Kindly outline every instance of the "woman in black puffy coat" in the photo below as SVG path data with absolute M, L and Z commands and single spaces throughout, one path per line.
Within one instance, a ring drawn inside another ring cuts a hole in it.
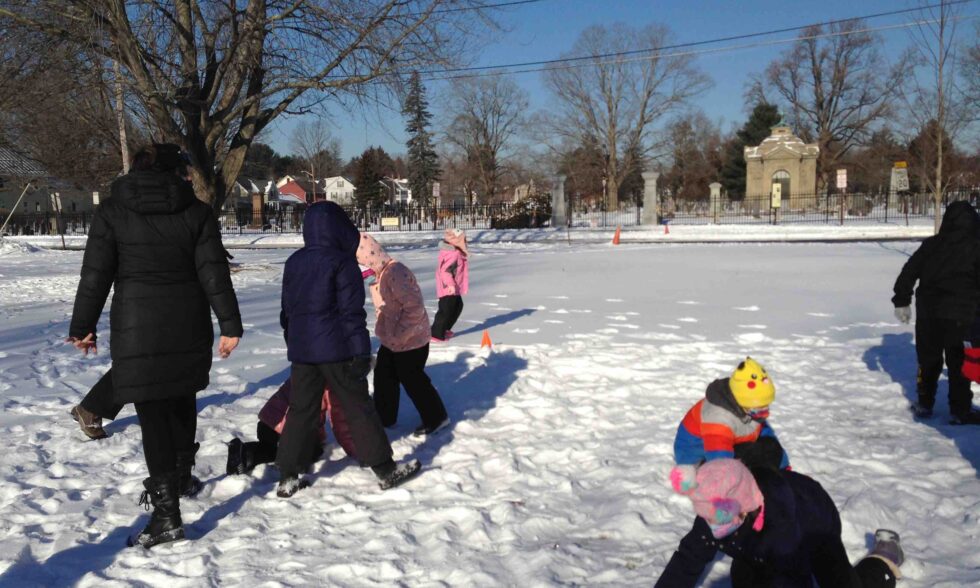
M 95 347 L 96 327 L 111 287 L 115 286 L 110 315 L 112 382 L 115 403 L 134 403 L 142 430 L 144 452 L 149 471 L 141 504 L 148 498 L 154 509 L 149 525 L 129 543 L 147 546 L 183 538 L 178 496 L 194 495 L 201 485 L 191 474 L 196 448 L 196 393 L 208 386 L 214 336 L 210 310 L 217 316 L 221 335 L 218 353 L 227 358 L 243 333 L 238 305 L 218 227 L 210 207 L 195 198 L 192 186 L 185 178 L 185 159 L 176 145 L 158 144 L 138 151 L 131 172 L 112 182 L 111 196 L 98 207 L 91 222 L 68 339 L 83 352 Z

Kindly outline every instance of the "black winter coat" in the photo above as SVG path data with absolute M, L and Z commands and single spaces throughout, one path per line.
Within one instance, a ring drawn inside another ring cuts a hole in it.
M 239 309 L 218 227 L 210 207 L 195 198 L 190 184 L 171 172 L 141 171 L 125 175 L 112 182 L 111 196 L 98 207 L 91 222 L 70 328 L 70 336 L 80 338 L 94 332 L 111 287 L 115 286 L 110 313 L 113 385 L 116 403 L 145 402 L 194 393 L 208 387 L 214 337 L 210 310 L 216 313 L 222 336 L 240 337 L 243 331 Z
M 289 362 L 314 364 L 343 362 L 357 356 L 366 356 L 371 354 L 370 337 L 366 326 L 365 295 L 362 275 L 356 260 L 356 252 L 361 235 L 342 208 L 332 202 L 320 202 L 309 207 L 304 218 L 304 247 L 292 254 L 287 260 L 283 276 L 280 321 L 285 332 Z
M 844 588 L 860 586 L 841 541 L 841 523 L 836 506 L 821 485 L 809 477 L 791 471 L 756 468 L 752 470 L 764 499 L 764 526 L 758 533 L 751 528 L 756 516 L 752 515 L 731 535 L 719 540 L 714 538 L 706 521 L 697 516 L 693 529 L 682 539 L 657 584 L 656 588 L 693 588 L 707 565 L 712 562 L 719 550 L 733 558 L 754 566 L 763 566 L 773 573 L 773 588 L 811 588 L 815 577 L 820 588 Z
M 923 309 L 930 316 L 964 322 L 973 322 L 980 297 L 980 240 L 977 233 L 980 228 L 980 216 L 968 202 L 959 201 L 950 204 L 945 213 L 938 234 L 925 240 L 906 263 L 896 281 L 892 301 L 895 307 L 910 306 L 916 280 L 920 283 L 915 293 L 917 308 Z

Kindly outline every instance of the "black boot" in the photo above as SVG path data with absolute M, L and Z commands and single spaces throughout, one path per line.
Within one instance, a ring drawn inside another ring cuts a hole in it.
M 421 468 L 419 460 L 415 459 L 399 464 L 390 460 L 387 462 L 371 468 L 379 479 L 379 485 L 382 490 L 386 490 L 395 487 L 412 478 L 419 473 Z
M 177 469 L 179 493 L 181 497 L 193 497 L 202 489 L 203 485 L 201 481 L 193 475 L 192 470 L 195 463 L 195 456 L 201 444 L 194 442 L 193 449 L 176 452 L 176 465 Z
M 149 510 L 151 503 L 153 510 L 150 521 L 140 533 L 128 539 L 127 545 L 132 546 L 138 545 L 149 548 L 157 544 L 179 540 L 184 538 L 184 532 L 180 515 L 177 474 L 173 473 L 165 475 L 146 478 L 143 483 L 145 490 L 141 495 L 139 503 Z

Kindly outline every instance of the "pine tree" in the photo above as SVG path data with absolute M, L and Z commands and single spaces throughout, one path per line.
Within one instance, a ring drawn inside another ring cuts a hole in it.
M 732 199 L 739 200 L 745 197 L 747 171 L 744 156 L 744 147 L 749 146 L 757 146 L 767 137 L 771 134 L 771 128 L 780 122 L 781 117 L 775 105 L 762 102 L 755 106 L 748 120 L 728 143 L 726 150 L 725 160 L 721 170 L 721 182 L 728 195 Z
M 406 128 L 409 138 L 407 142 L 408 175 L 409 185 L 413 198 L 425 206 L 429 204 L 432 194 L 432 183 L 439 179 L 440 172 L 438 164 L 438 158 L 433 146 L 432 135 L 429 128 L 432 116 L 428 109 L 428 102 L 425 96 L 425 89 L 417 72 L 411 76 L 408 93 L 402 111 L 407 120 Z
M 380 147 L 369 147 L 358 157 L 353 160 L 349 166 L 353 171 L 356 194 L 355 198 L 359 207 L 364 207 L 383 204 L 387 196 L 385 186 L 381 183 L 385 176 L 393 173 L 394 163 L 390 156 Z

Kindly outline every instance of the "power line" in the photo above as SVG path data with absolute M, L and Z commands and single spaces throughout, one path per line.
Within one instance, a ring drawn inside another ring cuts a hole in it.
M 736 50 L 793 43 L 803 40 L 811 40 L 846 36 L 913 27 L 935 22 L 934 18 L 923 20 L 845 31 L 831 32 L 751 43 L 714 48 L 666 53 L 658 53 L 654 56 L 645 55 L 626 58 L 615 58 L 589 62 L 563 63 L 559 59 L 549 65 L 513 70 L 497 69 L 489 71 L 451 75 L 427 77 L 424 81 L 437 81 L 505 75 L 512 75 L 545 71 L 568 69 L 644 61 L 655 58 L 690 56 L 729 52 Z M 961 21 L 977 19 L 980 15 L 956 17 L 954 20 Z M 601 55 L 587 59 L 602 59 Z
M 971 3 L 977 0 L 953 0 L 948 2 L 906 9 L 896 10 L 777 29 L 760 32 L 750 33 L 641 49 L 595 55 L 581 56 L 485 66 L 475 66 L 422 71 L 417 72 L 421 76 L 427 76 L 425 80 L 437 80 L 477 76 L 454 76 L 445 74 L 464 74 L 470 72 L 484 72 L 494 70 L 507 70 L 513 68 L 535 68 L 508 72 L 495 72 L 488 75 L 500 75 L 500 73 L 524 73 L 544 70 L 545 66 L 623 57 L 682 49 L 731 41 L 742 40 L 790 32 L 796 32 L 817 26 L 824 27 L 859 20 L 869 20 L 921 11 L 939 7 Z M 864 29 L 868 32 L 902 27 L 882 27 L 873 29 Z M 390 72 L 385 76 L 400 75 L 396 72 Z M 526 3 L 539 0 L 526 0 Z M 913 26 L 913 23 L 901 26 Z
M 441 14 L 468 11 L 482 10 L 496 8 L 504 8 L 514 6 L 538 3 L 548 0 L 513 0 L 515 1 L 504 2 L 493 4 L 478 6 L 470 6 L 454 8 L 450 8 L 434 10 L 431 14 Z M 420 15 L 424 13 L 414 13 Z

